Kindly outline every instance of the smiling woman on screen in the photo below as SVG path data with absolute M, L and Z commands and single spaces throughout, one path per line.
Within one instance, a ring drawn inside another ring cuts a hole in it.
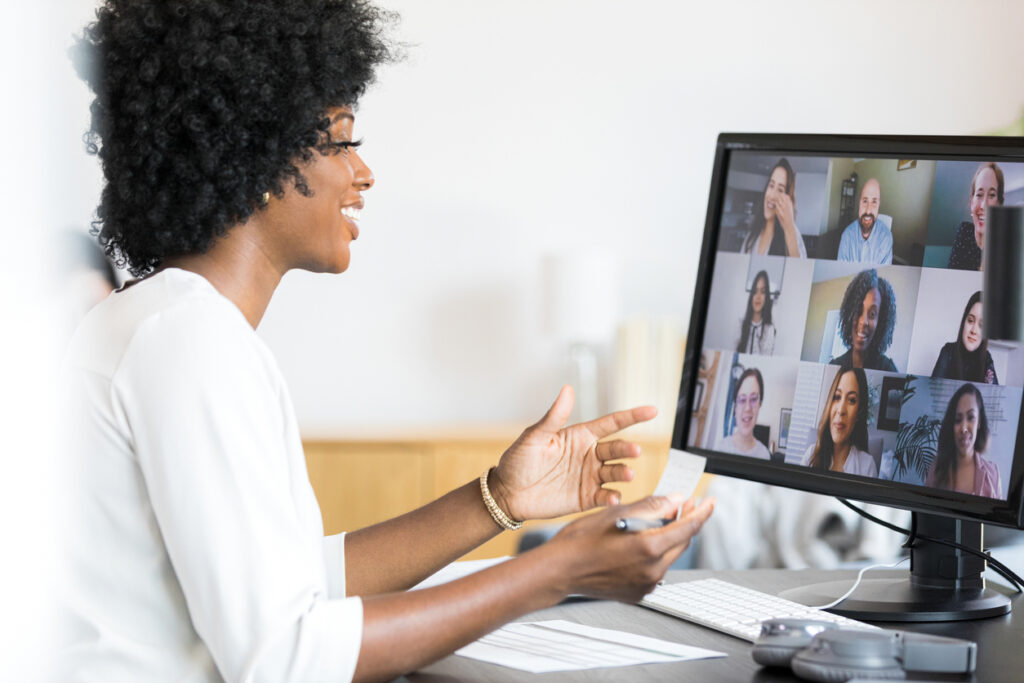
M 810 446 L 804 456 L 804 464 L 814 468 L 872 477 L 877 477 L 877 465 L 868 451 L 867 434 L 867 415 L 868 387 L 865 372 L 859 368 L 839 371 L 835 376 L 821 412 L 816 443 Z
M 895 294 L 888 281 L 878 276 L 877 270 L 871 269 L 859 273 L 853 277 L 844 294 L 840 309 L 839 332 L 842 341 L 848 348 L 847 352 L 831 360 L 831 364 L 838 365 L 844 369 L 862 368 L 896 372 L 896 365 L 883 353 L 891 345 L 896 316 Z
M 407 589 L 493 536 L 522 522 L 618 503 L 619 494 L 603 485 L 633 478 L 626 460 L 640 454 L 637 444 L 599 439 L 656 414 L 650 406 L 623 411 L 567 428 L 574 394 L 564 387 L 547 413 L 519 437 L 487 472 L 420 510 L 346 535 L 324 537 L 320 509 L 311 489 L 290 395 L 273 357 L 254 331 L 285 272 L 343 273 L 354 256 L 361 208 L 376 180 L 356 148 L 355 105 L 392 49 L 385 35 L 389 16 L 360 0 L 105 0 L 80 44 L 84 75 L 95 93 L 91 138 L 106 177 L 96 225 L 101 246 L 137 277 L 90 312 L 75 334 L 65 363 L 72 428 L 66 450 L 75 484 L 64 551 L 66 636 L 57 650 L 58 679 L 117 681 L 307 681 L 391 678 L 444 656 L 505 622 L 576 593 L 634 602 L 652 589 L 709 515 L 713 505 L 684 505 L 680 520 L 635 535 L 616 532 L 615 519 L 626 515 L 665 519 L 684 503 L 676 497 L 652 498 L 577 519 L 548 543 L 503 564 L 448 584 L 409 593 Z

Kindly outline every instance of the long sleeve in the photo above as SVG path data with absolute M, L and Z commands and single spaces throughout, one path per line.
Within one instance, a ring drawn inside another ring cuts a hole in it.
M 343 551 L 343 538 L 325 541 L 294 426 L 290 403 L 268 354 L 235 310 L 226 315 L 221 302 L 168 308 L 143 323 L 135 334 L 112 384 L 113 398 L 130 430 L 154 516 L 194 627 L 227 681 L 347 681 L 353 674 L 361 640 L 362 604 L 358 598 L 330 599 L 344 594 Z

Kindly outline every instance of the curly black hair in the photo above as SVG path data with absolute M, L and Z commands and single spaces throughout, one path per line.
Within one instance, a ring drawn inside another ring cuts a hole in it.
M 876 357 L 883 353 L 891 344 L 897 313 L 895 294 L 890 284 L 886 279 L 879 277 L 875 268 L 860 272 L 853 277 L 846 290 L 840 307 L 840 335 L 845 346 L 853 348 L 853 334 L 862 309 L 863 301 L 870 290 L 877 289 L 881 296 L 876 325 L 867 353 L 868 357 Z
M 378 66 L 393 59 L 398 51 L 385 34 L 395 16 L 360 0 L 105 0 L 73 50 L 77 67 L 94 92 L 91 130 L 85 135 L 89 151 L 99 155 L 106 181 L 93 230 L 107 255 L 138 277 L 159 266 L 167 257 L 204 252 L 232 226 L 244 222 L 259 208 L 265 191 L 281 198 L 288 182 L 307 197 L 311 192 L 300 169 L 318 152 L 326 155 L 340 150 L 328 137 L 328 108 L 355 105 L 373 79 Z

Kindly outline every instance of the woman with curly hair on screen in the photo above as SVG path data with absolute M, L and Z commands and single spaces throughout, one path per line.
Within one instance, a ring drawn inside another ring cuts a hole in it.
M 883 353 L 891 345 L 896 316 L 895 294 L 889 282 L 878 276 L 876 269 L 863 271 L 853 277 L 845 292 L 840 309 L 839 331 L 841 339 L 849 350 L 829 362 L 844 368 L 861 368 L 897 372 L 896 364 Z
M 867 417 L 868 385 L 863 369 L 853 369 L 842 369 L 837 372 L 826 398 L 819 421 L 817 440 L 805 453 L 803 463 L 813 468 L 871 477 L 877 477 L 877 465 L 868 451 Z
M 990 435 L 987 417 L 981 392 L 973 385 L 968 383 L 961 386 L 950 399 L 940 426 L 935 459 L 926 478 L 925 485 L 964 493 L 995 498 L 1003 497 L 1001 479 L 997 465 L 981 455 L 987 450 Z
M 66 630 L 58 656 L 58 680 L 147 681 L 305 681 L 391 678 L 444 656 L 506 622 L 576 593 L 633 602 L 652 589 L 711 512 L 711 503 L 695 509 L 675 496 L 654 497 L 580 518 L 539 548 L 461 580 L 414 592 L 405 590 L 520 520 L 552 517 L 618 502 L 619 494 L 601 485 L 632 479 L 632 470 L 619 460 L 637 457 L 638 445 L 599 439 L 656 414 L 650 406 L 621 411 L 587 423 L 566 427 L 574 397 L 566 386 L 549 411 L 518 438 L 487 472 L 421 509 L 350 534 L 325 537 L 287 388 L 271 354 L 254 332 L 284 274 L 292 269 L 339 274 L 349 266 L 365 196 L 375 182 L 354 141 L 354 106 L 392 50 L 385 36 L 389 16 L 359 0 L 105 0 L 81 42 L 80 66 L 95 95 L 91 140 L 106 177 L 95 229 L 107 255 L 139 277 L 108 297 L 85 318 L 71 343 L 65 366 L 73 415 L 66 451 L 76 486 L 67 516 L 74 528 L 65 537 Z M 619 516 L 667 518 L 682 506 L 681 518 L 655 530 L 625 535 L 614 528 Z
M 932 377 L 979 382 L 990 384 L 998 384 L 993 359 L 988 350 L 988 340 L 983 337 L 982 332 L 983 311 L 981 291 L 976 291 L 969 299 L 964 309 L 955 341 L 944 344 L 931 374 Z

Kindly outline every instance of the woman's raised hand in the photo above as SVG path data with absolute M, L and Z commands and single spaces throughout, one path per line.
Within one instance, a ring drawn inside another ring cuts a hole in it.
M 572 387 L 565 386 L 545 416 L 537 423 L 526 429 L 502 456 L 490 479 L 489 486 L 498 503 L 509 516 L 517 520 L 555 517 L 588 509 L 600 505 L 615 505 L 621 498 L 617 491 L 603 488 L 602 484 L 631 480 L 634 472 L 624 463 L 609 464 L 609 461 L 636 458 L 641 452 L 638 444 L 617 440 L 598 442 L 603 438 L 631 425 L 652 419 L 658 412 L 653 406 L 646 406 L 612 413 L 588 422 L 565 427 L 573 405 Z
M 779 192 L 775 200 L 775 210 L 776 216 L 780 223 L 786 231 L 796 231 L 795 220 L 795 213 L 794 204 L 792 198 L 787 194 Z
M 713 511 L 714 500 L 706 500 L 696 508 L 692 500 L 684 502 L 681 496 L 673 494 L 665 497 L 649 497 L 629 505 L 612 507 L 579 519 L 568 525 L 549 542 L 536 550 L 552 553 L 552 562 L 565 562 L 565 593 L 631 602 L 637 602 L 654 588 L 671 565 L 688 546 Z M 618 530 L 615 523 L 618 518 L 633 517 L 656 519 L 675 518 L 678 510 L 679 518 L 662 527 L 632 533 Z

